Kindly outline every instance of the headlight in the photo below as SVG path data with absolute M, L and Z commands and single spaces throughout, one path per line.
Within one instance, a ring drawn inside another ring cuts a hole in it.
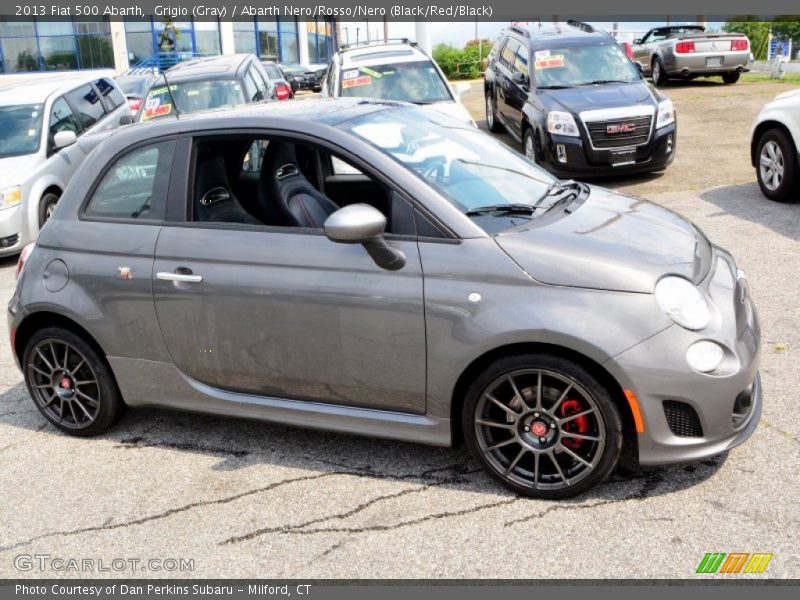
M 672 101 L 666 99 L 659 103 L 656 127 L 658 129 L 673 123 L 675 122 L 676 113 Z
M 655 286 L 655 297 L 660 307 L 678 324 L 690 330 L 701 330 L 709 324 L 711 314 L 709 306 L 703 294 L 694 284 L 683 278 L 675 276 L 669 276 L 662 278 Z
M 19 186 L 14 186 L 0 190 L 0 210 L 10 208 L 16 206 L 20 203 L 22 198 L 21 187 Z
M 569 112 L 555 111 L 550 111 L 548 114 L 547 124 L 548 132 L 568 136 L 576 137 L 580 135 L 577 125 L 573 116 Z

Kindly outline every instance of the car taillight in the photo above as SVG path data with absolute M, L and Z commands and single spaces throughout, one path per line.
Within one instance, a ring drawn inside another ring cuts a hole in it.
M 35 243 L 28 243 L 22 250 L 19 256 L 18 262 L 16 270 L 16 279 L 19 279 L 27 260 L 35 247 Z
M 675 48 L 675 52 L 680 53 L 691 53 L 695 52 L 695 41 L 684 41 L 676 43 Z
M 142 99 L 138 98 L 129 98 L 128 101 L 131 112 L 135 114 L 138 113 L 142 105 Z
M 627 56 L 632 60 L 634 59 L 633 49 L 631 43 L 627 42 L 623 42 L 623 48 Z
M 276 87 L 276 98 L 279 100 L 285 100 L 289 98 L 291 94 L 291 90 L 289 86 L 284 84 L 278 84 Z
M 736 51 L 747 51 L 749 48 L 749 40 L 745 38 L 746 39 L 736 39 L 732 40 L 731 45 L 731 50 Z

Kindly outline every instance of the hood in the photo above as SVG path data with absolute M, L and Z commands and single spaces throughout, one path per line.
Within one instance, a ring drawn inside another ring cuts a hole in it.
M 675 213 L 644 200 L 591 186 L 589 198 L 571 213 L 564 212 L 558 218 L 524 230 L 515 230 L 496 236 L 497 243 L 528 273 L 536 280 L 553 285 L 645 293 L 653 293 L 657 280 L 667 274 L 677 274 L 697 283 L 705 277 L 711 262 L 711 245 L 702 233 L 691 223 Z
M 647 84 L 643 80 L 631 83 L 590 85 L 557 90 L 543 90 L 539 92 L 540 98 L 548 100 L 545 103 L 549 109 L 564 109 L 576 113 L 589 110 L 632 106 L 643 104 L 654 105 L 655 101 Z
M 32 166 L 36 164 L 33 160 L 35 155 L 24 155 L 19 156 L 0 158 L 0 188 L 4 188 L 16 185 L 21 185 L 30 173 Z
M 474 120 L 461 103 L 452 101 L 442 102 L 434 104 L 422 105 L 422 108 L 440 113 L 452 117 L 470 125 L 476 126 Z
M 796 98 L 800 93 L 800 88 L 780 93 L 775 97 L 773 101 L 790 99 L 791 98 Z

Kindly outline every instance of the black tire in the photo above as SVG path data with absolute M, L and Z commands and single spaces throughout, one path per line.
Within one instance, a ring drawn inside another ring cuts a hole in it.
M 498 122 L 495 105 L 495 102 L 492 91 L 487 91 L 485 97 L 486 117 L 487 127 L 490 132 L 495 133 L 499 133 L 503 131 L 502 125 Z
M 502 358 L 490 365 L 473 383 L 468 390 L 462 413 L 462 426 L 466 444 L 472 454 L 492 478 L 520 495 L 546 499 L 562 499 L 576 496 L 603 482 L 616 466 L 621 451 L 623 438 L 621 416 L 608 391 L 584 368 L 572 361 L 556 355 L 533 353 Z M 581 415 L 589 415 L 584 417 L 583 440 L 576 440 L 576 432 L 566 422 L 579 423 Z M 504 431 L 513 436 L 509 439 L 486 439 L 486 431 Z M 565 397 L 569 394 L 587 402 L 584 406 L 577 404 L 570 413 L 564 413 L 568 403 L 580 401 Z M 514 399 L 502 407 L 503 399 L 509 395 Z M 583 464 L 573 457 L 582 452 Z M 583 450 L 574 444 L 587 444 Z M 567 444 L 575 452 L 568 453 Z M 524 473 L 532 476 L 525 480 Z
M 523 135 L 522 152 L 527 158 L 535 163 L 537 161 L 536 154 L 536 141 L 533 128 L 529 126 L 525 130 Z
M 59 195 L 52 192 L 47 192 L 42 197 L 39 204 L 39 225 L 41 229 L 49 218 L 59 199 Z
M 797 151 L 791 138 L 785 130 L 778 128 L 772 128 L 764 132 L 759 140 L 756 152 L 756 169 L 759 185 L 762 192 L 769 199 L 780 202 L 796 201 L 800 192 L 800 167 L 798 163 Z M 775 158 L 779 158 L 782 166 L 782 175 L 777 185 L 770 175 L 775 167 L 762 164 L 762 160 L 771 161 L 773 165 L 777 164 Z M 772 156 L 769 155 L 772 148 Z
M 740 79 L 740 74 L 737 70 L 733 72 L 725 73 L 722 76 L 723 82 L 726 84 L 734 84 Z
M 651 78 L 654 86 L 659 87 L 666 85 L 669 79 L 662 62 L 660 58 L 657 57 L 653 59 L 652 65 Z
M 47 327 L 35 333 L 27 343 L 24 351 L 22 365 L 25 381 L 33 402 L 46 419 L 59 429 L 74 436 L 86 437 L 96 435 L 108 429 L 122 416 L 125 407 L 112 372 L 104 357 L 82 338 L 71 331 L 58 327 Z

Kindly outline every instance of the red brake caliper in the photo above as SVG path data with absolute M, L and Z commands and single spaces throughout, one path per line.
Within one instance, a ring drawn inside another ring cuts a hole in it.
M 562 429 L 568 432 L 586 434 L 588 431 L 588 418 L 584 415 L 565 423 Z M 575 399 L 565 399 L 562 403 L 559 410 L 562 418 L 568 417 L 584 411 L 579 401 Z M 562 440 L 563 445 L 573 450 L 579 449 L 585 440 L 573 438 L 565 436 Z

